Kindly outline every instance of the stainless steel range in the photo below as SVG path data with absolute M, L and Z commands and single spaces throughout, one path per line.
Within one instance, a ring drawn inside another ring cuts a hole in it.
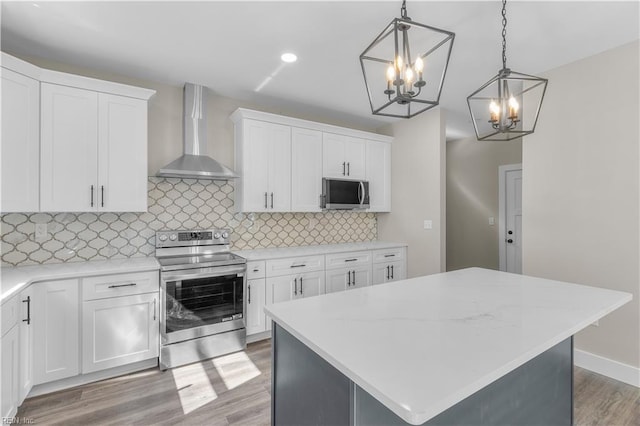
M 160 368 L 164 370 L 170 368 L 244 349 L 246 344 L 244 284 L 246 265 L 246 260 L 229 252 L 229 231 L 221 229 L 187 231 L 162 231 L 156 233 L 156 256 L 161 266 L 161 314 L 160 319 L 161 335 Z

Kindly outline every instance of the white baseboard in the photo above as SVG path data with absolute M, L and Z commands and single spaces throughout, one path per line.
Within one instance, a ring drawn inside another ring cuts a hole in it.
M 621 363 L 607 358 L 584 351 L 578 349 L 574 349 L 574 365 L 594 372 L 639 388 L 640 388 L 640 368 Z

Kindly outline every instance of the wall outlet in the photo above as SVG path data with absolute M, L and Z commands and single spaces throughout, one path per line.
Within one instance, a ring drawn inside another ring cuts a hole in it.
M 45 223 L 39 223 L 35 225 L 35 239 L 38 240 L 43 240 L 47 238 L 48 234 L 47 228 L 47 224 Z
M 424 220 L 424 224 L 423 225 L 424 229 L 429 230 L 431 230 L 433 227 L 433 221 L 431 220 Z
M 495 218 L 493 217 L 489 217 L 488 220 L 488 222 L 490 226 L 494 226 L 495 224 Z

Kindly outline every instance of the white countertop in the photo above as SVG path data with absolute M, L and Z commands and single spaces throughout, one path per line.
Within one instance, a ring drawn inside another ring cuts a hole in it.
M 107 260 L 36 265 L 19 267 L 2 267 L 0 271 L 0 305 L 33 282 L 73 278 L 77 277 L 101 275 L 159 270 L 160 267 L 155 257 L 138 257 L 134 258 L 118 259 Z
M 367 250 L 387 249 L 408 246 L 404 243 L 396 243 L 376 241 L 370 242 L 348 243 L 316 245 L 276 248 L 270 248 L 247 250 L 235 250 L 232 252 L 250 261 L 304 256 L 319 255 L 347 252 Z
M 631 300 L 632 294 L 477 268 L 462 270 L 276 304 L 267 306 L 265 310 L 276 322 L 404 420 L 412 424 L 420 424 L 430 419 Z

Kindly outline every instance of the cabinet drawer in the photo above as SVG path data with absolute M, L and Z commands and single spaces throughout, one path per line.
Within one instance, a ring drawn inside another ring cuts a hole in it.
M 146 293 L 159 291 L 159 271 L 144 272 L 91 277 L 82 279 L 83 300 L 90 300 L 129 295 Z
M 253 261 L 251 262 L 247 262 L 247 270 L 246 275 L 248 280 L 260 278 L 265 278 L 265 261 Z
M 373 255 L 373 264 L 391 262 L 400 260 L 404 260 L 406 257 L 406 247 L 398 247 L 400 248 L 384 249 L 372 251 Z
M 15 296 L 2 304 L 1 309 L 1 335 L 4 336 L 18 321 L 20 302 L 19 296 Z
M 272 260 L 266 261 L 266 276 L 269 277 L 279 276 L 304 273 L 323 270 L 325 266 L 324 256 L 320 255 L 321 256 L 314 256 L 298 257 Z
M 356 252 L 342 253 L 326 255 L 326 269 L 349 268 L 364 265 L 371 265 L 371 251 L 363 251 L 361 252 Z

